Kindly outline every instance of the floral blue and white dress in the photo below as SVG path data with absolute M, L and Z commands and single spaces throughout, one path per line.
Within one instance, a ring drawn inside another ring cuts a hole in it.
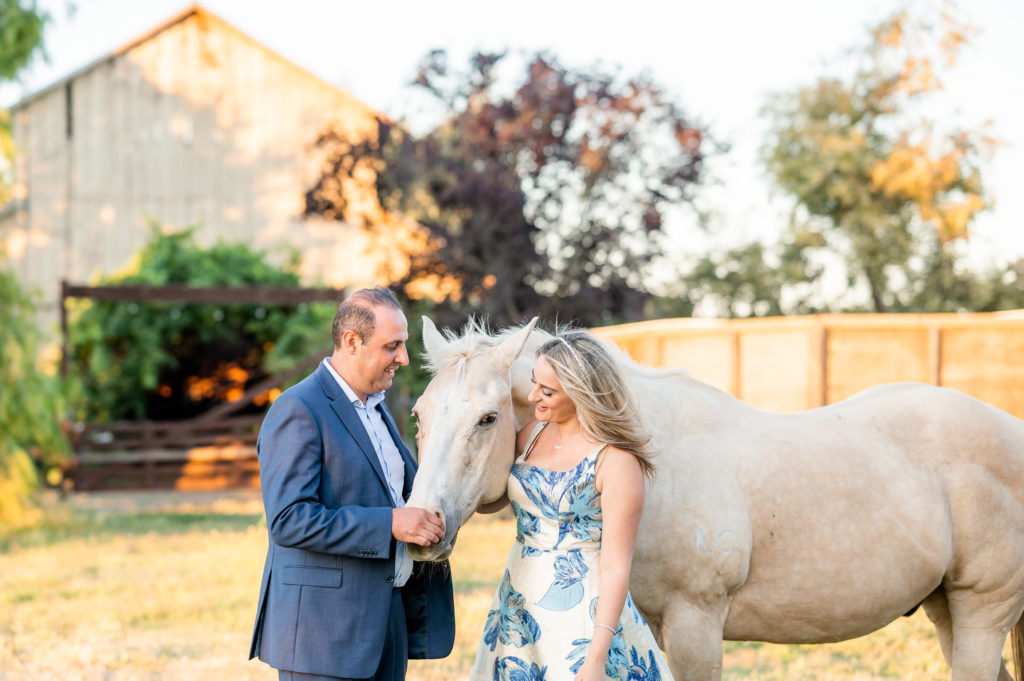
M 508 496 L 517 521 L 517 536 L 507 560 L 506 569 L 487 618 L 471 677 L 472 681 L 571 681 L 584 663 L 594 628 L 594 618 L 599 590 L 599 562 L 602 528 L 600 497 L 595 485 L 595 469 L 603 446 L 599 446 L 570 471 L 555 471 L 539 468 L 524 461 L 546 423 L 536 427 L 521 457 L 513 466 L 508 485 Z M 628 595 L 607 657 L 606 677 L 620 681 L 672 681 L 672 676 L 650 630 Z

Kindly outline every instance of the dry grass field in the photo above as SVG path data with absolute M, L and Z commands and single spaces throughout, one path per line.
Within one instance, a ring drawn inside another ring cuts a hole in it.
M 265 525 L 257 499 L 212 495 L 189 504 L 155 505 L 142 496 L 130 497 L 131 503 L 116 503 L 114 497 L 50 503 L 47 515 L 32 527 L 0 535 L 0 681 L 275 680 L 277 674 L 262 664 L 245 660 L 265 548 Z M 920 612 L 867 637 L 843 643 L 820 646 L 783 646 L 754 643 L 727 643 L 723 679 L 868 681 L 878 679 L 930 680 L 950 678 L 927 619 Z M 410 663 L 410 681 L 458 680 L 466 678 L 474 657 L 478 638 L 514 532 L 510 518 L 476 518 L 462 531 L 453 561 L 458 629 L 455 651 L 447 659 Z

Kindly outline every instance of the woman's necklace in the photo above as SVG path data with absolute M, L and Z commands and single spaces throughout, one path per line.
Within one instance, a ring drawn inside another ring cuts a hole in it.
M 554 449 L 558 450 L 562 450 L 564 446 L 567 442 L 570 442 L 581 435 L 583 433 L 582 429 L 578 432 L 572 436 L 564 443 L 562 441 L 561 433 L 559 425 L 555 422 L 556 435 L 558 439 L 558 443 L 553 444 Z

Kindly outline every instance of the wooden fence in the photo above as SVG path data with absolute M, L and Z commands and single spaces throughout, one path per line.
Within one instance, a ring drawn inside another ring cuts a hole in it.
M 753 406 L 771 411 L 792 412 L 837 402 L 875 384 L 897 381 L 918 381 L 957 389 L 1024 419 L 1024 310 L 997 313 L 941 314 L 826 315 L 733 320 L 675 319 L 644 322 L 593 329 L 594 333 L 615 342 L 637 362 L 652 367 L 688 367 L 697 378 L 726 391 Z
M 724 390 L 755 407 L 773 411 L 792 412 L 834 403 L 874 384 L 896 381 L 917 381 L 956 388 L 1024 419 L 1024 312 L 1020 311 L 982 314 L 880 315 L 831 315 L 733 320 L 687 319 L 660 320 L 593 329 L 594 333 L 615 342 L 636 361 L 652 367 L 688 367 L 695 377 Z M 239 403 L 225 404 L 189 422 L 144 422 L 83 425 L 76 431 L 74 476 L 80 488 L 143 487 L 214 488 L 259 485 L 253 445 L 262 416 L 232 415 L 256 393 L 315 366 L 316 357 L 251 388 Z M 67 295 L 91 295 L 97 291 L 68 289 Z M 181 293 L 162 291 L 160 297 Z M 126 294 L 107 291 L 99 295 Z
M 255 449 L 258 430 L 264 415 L 241 413 L 258 395 L 283 385 L 302 374 L 311 371 L 330 350 L 328 342 L 323 350 L 289 368 L 248 387 L 239 399 L 221 404 L 192 419 L 171 421 L 129 421 L 69 424 L 74 456 L 64 472 L 78 490 L 136 488 L 219 489 L 229 487 L 259 486 L 259 472 Z M 171 302 L 187 304 L 294 304 L 318 301 L 340 302 L 345 292 L 340 289 L 251 286 L 246 287 L 166 285 L 83 286 L 62 282 L 61 321 L 63 348 L 61 370 L 66 375 L 69 350 L 67 299 L 77 298 L 128 303 Z

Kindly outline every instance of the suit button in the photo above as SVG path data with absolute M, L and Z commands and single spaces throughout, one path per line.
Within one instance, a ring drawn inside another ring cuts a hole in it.
M 389 576 L 386 577 L 385 580 L 387 583 L 393 583 L 394 581 L 394 576 L 389 575 Z

